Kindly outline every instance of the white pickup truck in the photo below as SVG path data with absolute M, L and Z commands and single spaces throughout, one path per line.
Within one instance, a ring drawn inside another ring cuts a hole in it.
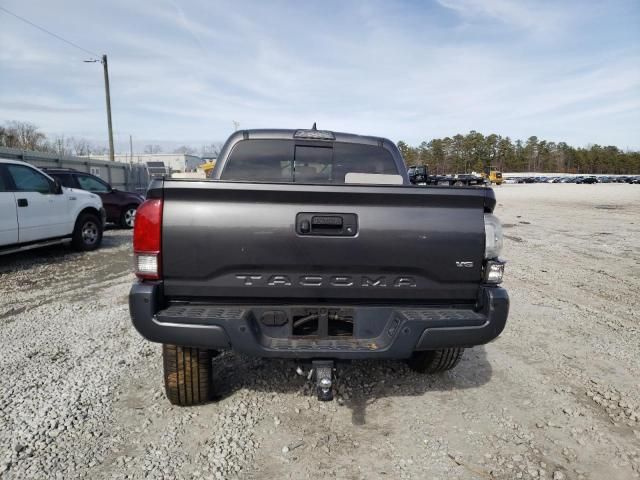
M 44 172 L 25 162 L 0 158 L 0 255 L 58 243 L 70 242 L 75 249 L 83 251 L 95 250 L 101 244 L 105 218 L 105 212 L 100 197 L 92 193 L 81 190 L 63 187 Z

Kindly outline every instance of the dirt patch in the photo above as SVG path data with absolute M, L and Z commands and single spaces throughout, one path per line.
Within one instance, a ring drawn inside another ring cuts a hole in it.
M 504 238 L 520 243 L 521 243 L 524 241 L 521 237 L 510 235 L 506 235 L 505 233 Z

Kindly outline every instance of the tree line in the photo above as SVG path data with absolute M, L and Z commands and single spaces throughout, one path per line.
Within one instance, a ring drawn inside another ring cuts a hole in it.
M 9 121 L 0 126 L 0 146 L 19 149 L 51 153 L 63 156 L 107 155 L 109 151 L 105 145 L 97 144 L 86 139 L 61 135 L 52 137 L 48 137 L 35 125 L 29 122 Z M 221 148 L 222 144 L 218 142 L 203 145 L 200 149 L 189 146 L 183 145 L 167 153 L 185 154 L 207 156 L 217 156 Z M 143 153 L 153 154 L 164 152 L 160 145 L 144 145 Z
M 105 146 L 97 145 L 85 139 L 81 138 L 60 136 L 48 137 L 34 124 L 27 122 L 10 121 L 0 126 L 0 146 L 25 150 L 53 153 L 60 155 L 73 155 L 82 156 L 92 154 L 105 154 L 109 151 Z
M 401 140 L 398 145 L 407 165 L 428 165 L 430 172 L 440 174 L 479 172 L 486 166 L 495 166 L 503 172 L 546 172 L 588 174 L 640 174 L 640 151 L 624 151 L 615 146 L 592 145 L 588 147 L 573 147 L 563 142 L 549 142 L 533 136 L 524 141 L 493 134 L 486 136 L 473 130 L 467 134 L 424 141 L 418 146 L 411 146 Z M 101 155 L 109 152 L 105 145 L 99 145 L 82 138 L 59 136 L 49 138 L 34 125 L 27 122 L 10 121 L 0 127 L 0 146 L 54 153 L 60 155 Z M 169 153 L 200 154 L 204 156 L 217 156 L 221 147 L 221 143 L 211 143 L 198 149 L 184 145 Z M 163 149 L 158 145 L 146 145 L 143 153 L 160 153 Z
M 411 146 L 401 140 L 398 145 L 407 165 L 428 165 L 430 173 L 438 174 L 481 172 L 487 166 L 495 166 L 502 172 L 546 172 L 588 174 L 640 174 L 640 151 L 624 151 L 615 146 L 591 145 L 587 147 L 573 147 L 564 142 L 552 142 L 539 139 L 533 136 L 524 141 L 493 134 L 486 136 L 474 130 L 465 135 L 459 134 L 454 136 L 423 141 L 419 146 Z

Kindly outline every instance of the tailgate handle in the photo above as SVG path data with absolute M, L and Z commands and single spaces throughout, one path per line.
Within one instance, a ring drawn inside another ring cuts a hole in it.
M 313 216 L 311 222 L 312 228 L 324 228 L 331 229 L 329 228 L 337 229 L 341 229 L 343 225 L 343 218 L 340 216 Z
M 295 227 L 298 234 L 306 236 L 328 236 L 337 237 L 341 236 L 348 237 L 353 237 L 357 235 L 358 227 L 358 219 L 356 214 L 350 213 L 330 213 L 302 212 L 297 214 Z

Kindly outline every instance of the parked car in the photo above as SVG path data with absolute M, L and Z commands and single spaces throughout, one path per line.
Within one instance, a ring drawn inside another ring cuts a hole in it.
M 583 177 L 579 178 L 576 182 L 578 184 L 594 184 L 599 183 L 599 180 L 594 176 L 590 176 L 588 177 Z
M 531 183 L 535 183 L 535 178 L 533 177 L 520 177 L 519 179 L 518 177 L 517 183 L 521 184 L 522 183 L 527 183 L 527 184 Z
M 58 243 L 71 242 L 76 249 L 85 251 L 97 249 L 101 243 L 105 217 L 105 211 L 99 196 L 81 190 L 66 188 L 47 174 L 25 162 L 0 158 L 0 254 L 4 254 Z
M 74 169 L 60 168 L 45 168 L 44 171 L 57 180 L 65 187 L 85 190 L 96 194 L 101 197 L 106 213 L 108 222 L 117 224 L 123 228 L 133 228 L 137 208 L 144 200 L 144 196 L 137 193 L 123 191 L 112 188 L 109 184 L 97 176 L 87 173 L 78 171 Z
M 506 290 L 500 287 L 505 263 L 499 258 L 503 240 L 500 222 L 492 213 L 497 201 L 492 188 L 411 185 L 399 149 L 388 139 L 314 130 L 247 130 L 234 133 L 224 145 L 210 180 L 156 179 L 151 182 L 145 202 L 138 208 L 133 241 L 136 281 L 129 294 L 130 316 L 135 327 L 145 339 L 163 344 L 165 391 L 172 404 L 191 405 L 207 401 L 215 388 L 211 360 L 215 352 L 229 348 L 251 356 L 294 359 L 309 362 L 319 400 L 331 400 L 335 361 L 353 359 L 406 359 L 417 372 L 434 373 L 451 369 L 460 362 L 465 348 L 490 342 L 505 329 L 510 302 Z

